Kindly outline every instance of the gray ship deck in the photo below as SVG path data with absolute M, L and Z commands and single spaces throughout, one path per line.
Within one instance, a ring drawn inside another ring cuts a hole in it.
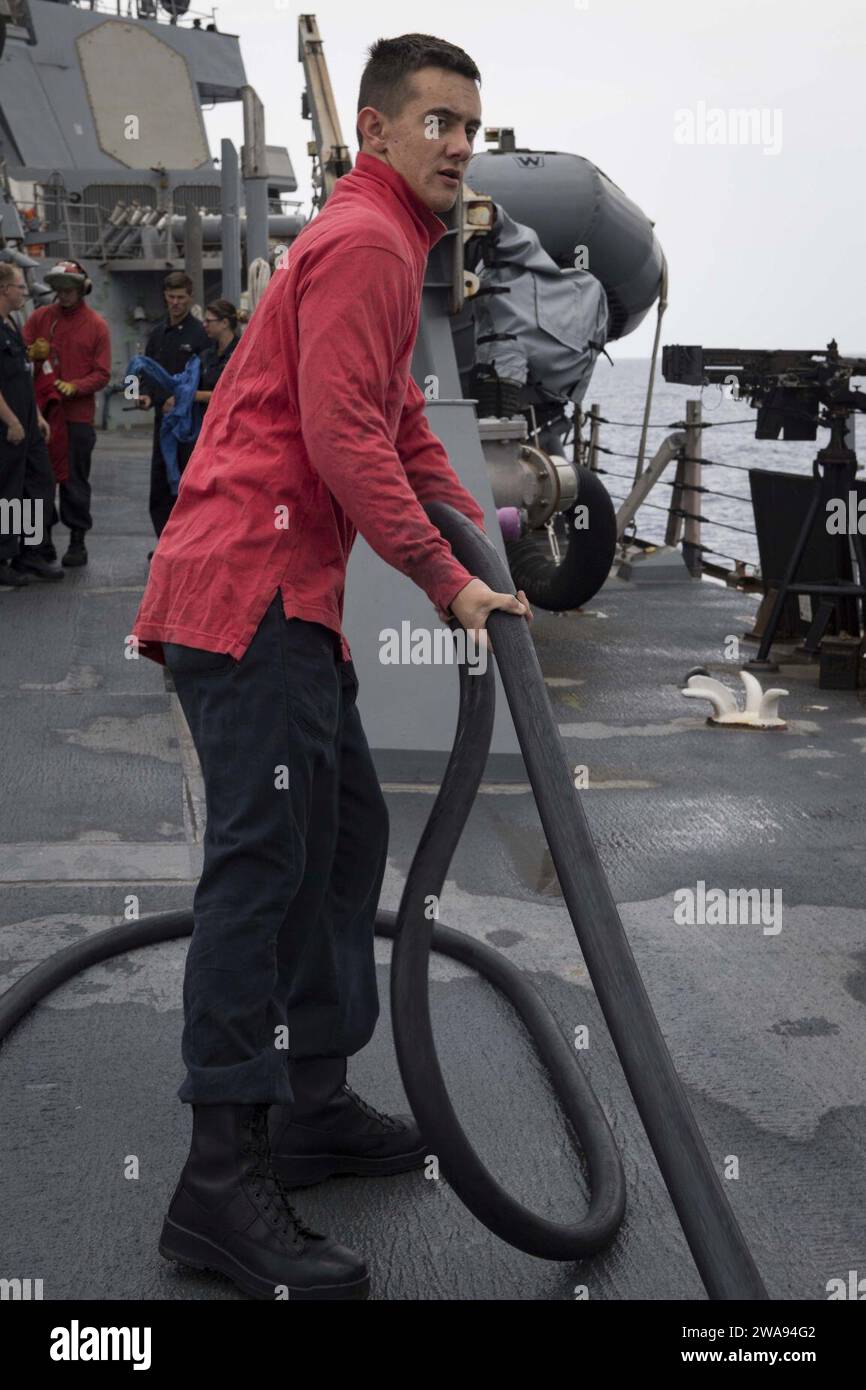
M 688 667 L 702 662 L 722 670 L 722 640 L 751 626 L 756 600 L 706 584 L 633 585 L 612 581 L 584 613 L 536 616 L 533 632 L 572 763 L 589 764 L 591 785 L 583 801 L 649 993 L 712 1156 L 739 1158 L 739 1178 L 725 1186 L 773 1298 L 825 1299 L 827 1280 L 866 1268 L 866 1028 L 866 926 L 862 873 L 866 820 L 866 713 L 862 694 L 818 691 L 815 671 L 784 667 L 786 734 L 714 730 L 679 692 Z M 91 564 L 62 583 L 0 595 L 2 746 L 0 954 L 5 988 L 48 953 L 123 919 L 126 894 L 138 893 L 142 915 L 189 905 L 196 876 L 195 811 L 163 677 L 154 665 L 124 660 L 123 645 L 142 588 L 149 546 L 146 441 L 102 436 L 95 464 L 98 529 L 92 535 Z M 187 1150 L 189 1115 L 177 1100 L 185 940 L 131 954 L 90 970 L 56 992 L 19 1024 L 0 1054 L 3 1276 L 43 1278 L 45 1298 L 238 1299 L 244 1296 L 218 1276 L 182 1274 L 156 1252 L 160 1222 Z M 450 872 L 442 920 L 494 943 L 531 974 L 568 1033 L 588 1023 L 591 1047 L 581 1054 L 624 1155 L 629 1205 L 623 1229 L 607 1253 L 576 1266 L 546 1263 L 506 1247 L 471 1217 L 446 1185 L 414 1174 L 374 1182 L 344 1178 L 297 1195 L 302 1214 L 369 1258 L 375 1299 L 571 1299 L 582 1284 L 592 1299 L 685 1299 L 704 1295 L 606 1032 L 555 880 L 530 791 L 519 785 L 483 788 Z M 488 986 L 452 963 L 437 959 L 430 993 L 444 1067 L 459 1113 L 493 1171 L 515 1194 L 550 1218 L 573 1219 L 582 1208 L 581 1178 L 545 1077 L 522 1030 Z M 676 926 L 672 892 L 700 880 L 710 886 L 782 889 L 783 930 L 767 936 L 759 926 Z M 374 1041 L 350 1066 L 355 1086 L 383 1109 L 405 1106 L 388 1023 L 387 946 L 379 944 L 382 1016 Z M 430 789 L 388 787 L 393 842 L 382 905 L 394 908 L 431 800 Z M 123 1177 L 129 1154 L 141 1161 L 138 1180 Z

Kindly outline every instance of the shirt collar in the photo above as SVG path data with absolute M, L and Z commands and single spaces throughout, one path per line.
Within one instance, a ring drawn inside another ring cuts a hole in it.
M 420 234 L 427 240 L 428 251 L 445 235 L 448 229 L 444 222 L 415 194 L 406 181 L 393 167 L 377 157 L 361 152 L 357 157 L 352 173 L 365 179 L 370 178 L 388 187 L 410 214 Z

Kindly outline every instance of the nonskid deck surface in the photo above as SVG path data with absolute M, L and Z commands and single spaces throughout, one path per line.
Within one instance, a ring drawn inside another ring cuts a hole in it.
M 586 765 L 590 784 L 582 799 L 651 998 L 718 1171 L 740 1173 L 725 1186 L 772 1297 L 826 1298 L 828 1280 L 866 1273 L 866 1028 L 866 911 L 862 908 L 866 797 L 866 707 L 858 694 L 818 690 L 815 671 L 782 669 L 787 734 L 711 730 L 703 707 L 679 695 L 688 668 L 701 662 L 735 682 L 736 663 L 724 661 L 725 639 L 751 627 L 756 600 L 705 584 L 633 585 L 612 581 L 582 614 L 536 614 L 533 632 L 572 766 Z M 91 538 L 91 563 L 61 583 L 0 595 L 2 750 L 0 953 L 5 987 L 57 948 L 122 920 L 129 893 L 138 895 L 141 915 L 189 905 L 197 874 L 200 813 L 160 671 L 122 655 L 152 546 L 146 508 L 149 439 L 101 436 L 95 463 L 97 528 Z M 157 1255 L 160 1225 L 188 1145 L 189 1113 L 177 1100 L 184 940 L 115 959 L 74 979 L 22 1021 L 0 1053 L 0 1165 L 4 1222 L 1 1276 L 43 1278 L 45 1298 L 232 1299 L 244 1296 L 216 1275 L 180 1273 Z M 548 1264 L 510 1249 L 476 1223 L 446 1184 L 417 1173 L 381 1180 L 342 1179 L 297 1194 L 304 1217 L 368 1257 L 374 1297 L 389 1299 L 572 1299 L 584 1286 L 590 1299 L 685 1299 L 703 1292 L 606 1032 L 557 884 L 527 787 L 485 786 L 451 868 L 441 919 L 496 945 L 530 973 L 569 1035 L 586 1024 L 589 1046 L 580 1055 L 612 1121 L 626 1168 L 629 1212 L 612 1249 L 581 1266 Z M 488 986 L 450 962 L 435 961 L 430 990 L 442 1061 L 458 1111 L 484 1159 L 507 1187 L 551 1219 L 574 1220 L 583 1207 L 582 1177 L 539 1064 L 524 1034 Z M 675 891 L 704 887 L 781 892 L 782 921 L 692 926 L 674 921 Z M 379 944 L 381 1019 L 374 1040 L 349 1068 L 355 1088 L 384 1110 L 406 1108 L 388 1024 L 387 946 Z M 394 907 L 432 799 L 432 789 L 387 786 L 393 833 L 382 905 Z

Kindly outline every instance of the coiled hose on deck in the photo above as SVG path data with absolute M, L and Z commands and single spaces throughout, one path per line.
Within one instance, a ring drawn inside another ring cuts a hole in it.
M 394 1036 L 402 1078 L 413 1112 L 448 1181 L 465 1205 L 498 1236 L 531 1254 L 554 1260 L 577 1260 L 609 1244 L 621 1222 L 626 1202 L 623 1170 L 607 1120 L 555 1018 L 522 971 L 483 943 L 427 918 L 424 907 L 431 894 L 438 898 L 484 772 L 492 732 L 495 692 L 493 668 L 470 676 L 461 664 L 458 726 L 447 770 L 411 866 L 397 915 L 380 909 L 376 919 L 376 934 L 393 939 L 391 991 Z M 715 1299 L 764 1299 L 766 1293 L 705 1148 L 643 987 L 579 800 L 525 619 L 494 611 L 487 625 L 528 773 L 568 911 L 629 1085 L 708 1294 Z M 451 1104 L 438 1063 L 429 1010 L 428 963 L 431 948 L 478 970 L 514 1003 L 549 1071 L 553 1086 L 585 1156 L 591 1197 L 584 1219 L 573 1227 L 550 1222 L 518 1204 L 484 1168 L 468 1141 Z M 192 934 L 192 911 L 162 913 L 115 927 L 54 954 L 0 996 L 0 1043 L 38 1000 L 82 970 L 126 951 Z M 512 580 L 492 544 L 471 522 L 445 503 L 430 503 L 426 510 L 465 567 L 498 592 L 511 592 Z
M 768 1296 L 708 1154 L 650 1004 L 601 865 L 572 776 L 527 624 L 523 618 L 495 610 L 486 623 L 523 757 L 563 896 L 610 1033 L 698 1270 L 711 1298 L 757 1300 Z M 429 1012 L 426 968 L 432 933 L 423 908 L 430 895 L 438 896 L 483 773 L 492 727 L 495 685 L 491 665 L 483 675 L 460 669 L 461 697 L 457 733 L 445 776 L 409 871 L 396 920 L 392 973 L 392 1024 L 403 1083 L 418 1122 L 456 1193 L 484 1224 L 529 1253 L 556 1259 L 575 1258 L 581 1234 L 539 1218 L 516 1203 L 485 1170 L 462 1130 L 447 1093 L 437 1060 Z M 445 503 L 428 504 L 426 511 L 465 568 L 498 592 L 514 592 L 511 577 L 491 542 L 473 523 Z M 599 1166 L 599 1179 L 612 1176 Z

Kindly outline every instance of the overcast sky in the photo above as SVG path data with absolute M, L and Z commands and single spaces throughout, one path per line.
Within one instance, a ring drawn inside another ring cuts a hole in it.
M 464 1 L 381 0 L 371 8 L 341 0 L 324 0 L 315 7 L 346 142 L 355 157 L 354 119 L 359 81 L 368 46 L 379 37 L 429 30 L 467 50 L 482 72 L 482 113 L 485 124 L 514 126 L 518 145 L 577 153 L 595 162 L 653 219 L 670 267 L 671 285 L 662 341 L 729 346 L 820 348 L 835 334 L 844 354 L 866 353 L 863 165 L 866 106 L 866 0 L 727 0 L 540 0 L 471 6 Z M 297 56 L 297 6 L 274 0 L 223 0 L 217 11 L 219 28 L 239 34 L 248 78 L 265 103 L 267 142 L 288 147 L 308 209 L 311 125 L 299 118 L 303 75 Z M 219 155 L 219 138 L 243 139 L 239 105 L 226 105 L 206 115 L 213 155 Z M 612 347 L 612 356 L 649 356 L 655 312 L 632 335 Z M 762 114 L 746 144 L 728 114 L 746 108 Z

